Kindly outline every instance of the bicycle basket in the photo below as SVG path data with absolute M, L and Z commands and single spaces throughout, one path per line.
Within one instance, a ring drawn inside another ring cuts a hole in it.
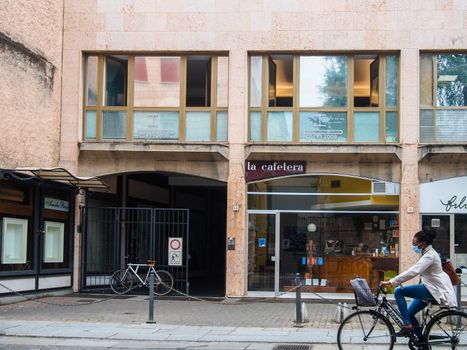
M 377 303 L 376 297 L 373 294 L 366 280 L 361 278 L 357 278 L 350 281 L 355 294 L 355 298 L 357 306 L 375 306 Z

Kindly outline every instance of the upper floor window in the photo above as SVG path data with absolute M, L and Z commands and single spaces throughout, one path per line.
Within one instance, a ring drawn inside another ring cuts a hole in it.
M 340 54 L 323 56 L 319 55 L 254 55 L 250 57 L 249 122 L 249 140 L 256 142 L 291 142 L 295 143 L 324 142 L 333 142 L 350 143 L 354 142 L 387 143 L 398 142 L 398 56 L 393 54 Z
M 442 53 L 438 54 L 428 53 L 422 53 L 420 59 L 420 142 L 424 143 L 445 142 L 467 142 L 467 54 L 461 53 Z
M 84 125 L 84 139 L 95 141 L 120 140 L 129 141 L 149 140 L 200 141 L 210 142 L 227 141 L 228 57 L 212 55 L 161 56 L 145 55 L 91 55 L 86 57 Z

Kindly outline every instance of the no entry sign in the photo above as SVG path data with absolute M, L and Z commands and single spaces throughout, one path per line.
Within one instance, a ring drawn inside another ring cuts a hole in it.
M 183 238 L 175 237 L 169 237 L 168 248 L 168 264 L 171 266 L 181 266 L 182 264 L 182 259 L 183 253 L 182 249 L 183 245 Z

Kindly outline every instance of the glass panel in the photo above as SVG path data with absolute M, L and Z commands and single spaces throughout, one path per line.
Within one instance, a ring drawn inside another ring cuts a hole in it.
M 467 235 L 464 233 L 467 232 L 467 215 L 461 214 L 455 214 L 454 217 L 455 224 L 454 230 L 455 228 L 454 234 L 455 240 L 454 244 L 455 258 L 454 263 L 455 267 L 467 266 Z M 465 281 L 465 275 L 464 278 Z
M 281 213 L 280 220 L 280 258 L 279 283 L 280 291 L 285 291 L 293 287 L 292 282 L 297 271 L 304 280 L 303 292 L 353 292 L 348 282 L 356 275 L 366 279 L 372 289 L 376 288 L 381 280 L 396 276 L 398 269 L 398 256 L 399 234 L 395 224 L 398 220 L 398 216 L 394 214 L 380 213 L 343 214 L 313 213 Z
M 386 142 L 389 143 L 393 143 L 398 142 L 398 116 L 397 112 L 387 112 L 386 115 Z
M 422 54 L 420 58 L 420 106 L 425 107 L 433 107 L 433 59 L 431 54 Z
M 105 106 L 127 106 L 127 81 L 128 59 L 126 56 L 106 56 L 105 75 Z
M 269 57 L 269 107 L 293 107 L 293 55 L 274 55 Z
M 228 116 L 227 112 L 218 112 L 217 115 L 217 141 L 227 141 L 228 135 Z
M 217 107 L 227 107 L 228 103 L 228 57 L 223 56 L 219 56 L 218 59 L 217 85 Z
M 262 56 L 252 56 L 250 59 L 250 67 L 251 71 L 250 76 L 250 107 L 260 107 L 262 98 Z
M 98 66 L 98 56 L 87 56 L 86 75 L 86 106 L 97 106 L 97 82 L 98 78 L 97 74 Z
M 398 56 L 387 56 L 386 61 L 386 105 L 389 107 L 396 107 L 398 104 Z
M 330 142 L 338 142 L 347 141 L 347 112 L 300 112 L 299 129 L 299 141 L 302 142 L 307 141 Z
M 293 112 L 268 112 L 267 119 L 267 141 L 292 141 L 293 129 Z
M 85 130 L 85 138 L 88 139 L 96 139 L 96 126 L 97 120 L 96 111 L 86 111 Z
M 2 264 L 22 264 L 26 263 L 27 243 L 27 239 L 28 219 L 3 218 L 2 233 L 3 233 L 2 246 Z
M 379 104 L 379 57 L 374 55 L 360 55 L 355 57 L 354 66 L 354 107 L 377 107 Z
M 211 56 L 187 56 L 187 77 L 186 106 L 193 107 L 199 106 L 202 107 L 210 107 L 211 89 Z
M 347 106 L 347 56 L 302 56 L 300 59 L 300 107 L 343 107 Z
M 45 230 L 44 251 L 44 255 L 43 260 L 47 263 L 54 262 L 59 263 L 63 262 L 64 250 L 64 223 L 52 222 L 45 221 Z
M 251 112 L 250 115 L 250 141 L 261 141 L 262 117 L 262 116 L 261 112 Z
M 135 56 L 134 79 L 134 106 L 139 107 L 178 107 L 180 103 L 180 57 L 155 57 Z
M 211 120 L 211 116 L 210 112 L 186 112 L 186 141 L 210 141 Z
M 126 139 L 126 111 L 103 111 L 103 139 Z
M 264 291 L 274 291 L 275 273 L 275 215 L 257 214 L 250 214 L 248 217 L 248 290 L 251 291 L 259 290 Z
M 136 112 L 135 110 L 133 117 L 133 138 L 136 139 L 169 140 L 179 140 L 179 112 Z
M 467 140 L 467 110 L 437 110 L 436 113 L 436 140 L 439 142 L 463 142 Z
M 437 233 L 436 238 L 433 243 L 433 248 L 443 257 L 450 259 L 450 219 L 449 215 L 422 215 L 422 227 L 432 227 L 432 219 L 439 219 L 440 226 L 435 229 Z
M 380 123 L 379 112 L 354 112 L 354 142 L 380 142 Z
M 467 106 L 467 55 L 463 54 L 445 54 L 437 56 L 437 106 Z
M 429 142 L 433 142 L 435 141 L 434 136 L 434 111 L 432 110 L 420 110 L 420 142 L 428 143 Z

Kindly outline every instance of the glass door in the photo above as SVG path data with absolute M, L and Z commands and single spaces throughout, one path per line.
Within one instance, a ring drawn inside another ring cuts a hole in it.
M 467 267 L 467 234 L 466 236 L 467 228 L 467 215 L 463 214 L 455 214 L 454 217 L 455 217 L 454 222 L 455 222 L 454 231 L 454 252 L 455 256 L 453 260 L 454 267 L 460 267 L 462 266 Z
M 429 226 L 435 228 L 437 231 L 437 235 L 435 241 L 433 242 L 433 246 L 436 250 L 443 258 L 452 259 L 453 251 L 451 247 L 451 215 L 422 215 L 422 227 Z
M 276 276 L 278 257 L 276 254 L 276 214 L 255 214 L 249 213 L 248 220 L 248 291 L 276 291 Z

